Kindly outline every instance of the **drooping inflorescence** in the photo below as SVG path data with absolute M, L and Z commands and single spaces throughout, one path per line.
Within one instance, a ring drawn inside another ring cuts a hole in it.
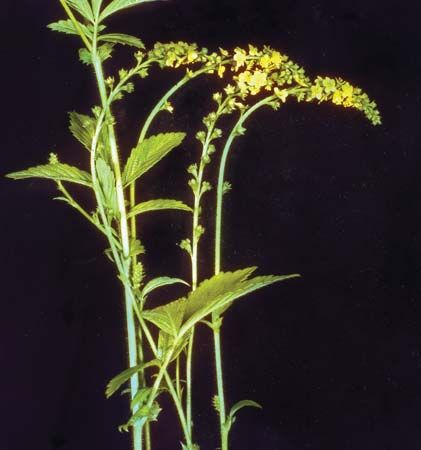
M 226 94 L 236 97 L 238 101 L 237 106 L 241 110 L 241 100 L 264 93 L 268 95 L 274 94 L 281 102 L 285 102 L 288 97 L 294 97 L 299 101 L 309 102 L 313 101 L 322 102 L 329 101 L 336 105 L 359 110 L 375 125 L 381 124 L 381 120 L 377 105 L 359 88 L 340 78 L 325 77 L 317 76 L 313 81 L 308 77 L 302 67 L 292 61 L 286 55 L 266 45 L 261 50 L 251 44 L 247 49 L 237 47 L 231 52 L 221 48 L 216 52 L 210 52 L 205 48 L 200 48 L 196 45 L 183 42 L 171 43 L 156 43 L 153 49 L 148 52 L 148 59 L 158 63 L 161 68 L 172 68 L 187 67 L 187 74 L 191 76 L 198 72 L 215 73 L 221 78 L 227 79 L 231 71 L 231 79 L 225 89 Z

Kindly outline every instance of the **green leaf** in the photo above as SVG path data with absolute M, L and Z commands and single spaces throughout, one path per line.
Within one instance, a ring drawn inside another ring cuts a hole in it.
M 35 166 L 25 170 L 11 173 L 6 175 L 6 177 L 14 179 L 40 178 L 49 179 L 57 181 L 66 181 L 90 187 L 92 186 L 92 180 L 90 174 L 73 166 L 57 162 L 44 165 Z
M 140 389 L 139 390 L 131 401 L 130 406 L 131 410 L 134 410 L 139 408 L 139 407 L 144 405 L 147 401 L 150 394 L 152 390 L 152 387 L 144 387 Z
M 70 121 L 69 128 L 72 134 L 87 150 L 91 150 L 92 141 L 94 136 L 96 125 L 95 119 L 89 116 L 77 113 L 73 111 L 69 113 Z
M 91 0 L 92 5 L 92 9 L 95 17 L 98 16 L 99 16 L 100 8 L 103 0 Z
M 69 113 L 70 122 L 69 129 L 72 134 L 87 150 L 91 151 L 92 142 L 95 134 L 97 124 L 97 120 L 93 117 L 75 112 L 74 111 Z M 107 131 L 105 127 L 103 127 L 100 134 L 97 146 L 97 153 L 105 160 L 107 160 L 105 150 L 107 147 Z
M 187 346 L 192 333 L 188 333 L 177 340 L 175 347 L 174 346 L 174 337 L 166 333 L 161 330 L 159 333 L 158 342 L 158 356 L 161 361 L 163 361 L 166 359 L 168 351 L 172 349 L 172 353 L 171 357 L 170 362 L 174 361 Z
M 79 49 L 79 61 L 86 65 L 91 65 L 92 63 L 92 56 L 90 51 L 86 48 L 83 48 Z
M 107 385 L 105 393 L 107 398 L 109 398 L 126 382 L 135 374 L 139 372 L 142 368 L 141 364 L 129 368 L 120 373 L 112 379 L 111 379 Z
M 129 368 L 123 371 L 111 379 L 107 385 L 105 393 L 107 398 L 109 398 L 126 382 L 135 374 L 144 369 L 150 367 L 159 365 L 159 361 L 155 359 L 147 363 L 143 363 Z
M 136 239 L 130 241 L 130 252 L 129 256 L 132 257 L 134 257 L 138 255 L 146 253 L 145 252 L 145 248 L 142 244 L 140 240 Z
M 201 283 L 197 289 L 189 294 L 186 301 L 183 324 L 180 330 L 180 335 L 182 335 L 193 327 L 197 323 L 208 315 L 214 312 L 221 314 L 231 305 L 233 301 L 245 295 L 273 283 L 300 276 L 296 274 L 281 276 L 258 276 L 253 278 L 249 278 L 256 268 L 252 267 L 232 272 L 222 272 L 215 276 Z
M 180 201 L 171 199 L 155 199 L 138 204 L 132 208 L 132 210 L 128 214 L 128 218 L 133 217 L 139 214 L 152 211 L 157 211 L 170 209 L 187 211 L 192 213 L 192 208 L 191 208 Z
M 98 53 L 99 59 L 103 62 L 111 57 L 114 45 L 114 44 L 110 43 L 106 43 L 98 47 Z M 86 48 L 83 48 L 79 49 L 79 59 L 83 64 L 90 65 L 92 64 L 92 56 L 91 52 L 87 49 Z
M 114 173 L 108 165 L 102 158 L 98 158 L 96 162 L 96 166 L 98 178 L 101 188 L 105 204 L 108 209 L 112 213 L 114 217 L 118 216 L 118 209 L 116 189 L 115 178 Z
M 251 400 L 243 400 L 234 404 L 230 411 L 229 416 L 230 419 L 233 420 L 237 412 L 241 409 L 247 407 L 252 407 L 262 409 L 262 406 L 256 402 Z
M 66 0 L 66 3 L 80 14 L 91 22 L 94 23 L 94 18 L 92 9 L 88 1 L 89 0 Z
M 133 149 L 124 169 L 123 176 L 123 183 L 125 187 L 130 184 L 149 170 L 171 151 L 171 150 L 180 145 L 185 137 L 185 133 L 179 132 L 175 133 L 165 133 L 153 136 L 146 139 Z
M 71 35 L 77 35 L 79 34 L 75 27 L 73 23 L 70 19 L 66 19 L 68 20 L 61 20 L 47 25 L 47 27 L 54 31 L 59 32 L 60 32 Z M 88 27 L 81 23 L 79 23 L 79 25 L 85 34 L 90 38 L 92 37 L 92 34 Z
M 181 299 L 172 302 L 163 306 L 158 307 L 151 310 L 147 310 L 142 313 L 144 318 L 156 325 L 159 329 L 173 337 L 177 336 L 184 316 L 185 300 Z
M 138 409 L 132 416 L 127 423 L 118 427 L 119 431 L 123 431 L 128 432 L 130 426 L 139 425 L 141 428 L 147 421 L 156 421 L 161 409 L 158 403 L 154 402 L 151 407 L 145 405 Z
M 145 285 L 143 289 L 141 294 L 142 298 L 146 297 L 149 293 L 158 288 L 161 287 L 177 283 L 185 284 L 185 285 L 189 286 L 189 284 L 185 281 L 181 279 L 168 277 L 162 276 L 164 277 L 158 277 L 151 280 Z
M 98 40 L 101 41 L 116 44 L 126 45 L 138 48 L 139 49 L 144 49 L 145 47 L 142 41 L 138 38 L 130 35 L 117 33 L 111 33 L 109 34 L 104 34 L 100 36 Z
M 101 13 L 98 21 L 102 21 L 109 16 L 121 10 L 138 5 L 142 3 L 150 2 L 156 0 L 113 0 Z

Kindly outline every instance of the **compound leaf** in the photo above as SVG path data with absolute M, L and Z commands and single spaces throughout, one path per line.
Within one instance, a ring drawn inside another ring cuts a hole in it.
M 155 199 L 138 204 L 132 208 L 128 215 L 129 218 L 145 212 L 164 210 L 170 209 L 187 211 L 192 213 L 192 209 L 181 201 L 170 199 Z
M 91 22 L 94 23 L 94 19 L 93 12 L 91 6 L 88 1 L 89 0 L 66 0 L 66 3 L 80 14 Z
M 117 33 L 110 33 L 108 34 L 104 34 L 100 36 L 98 40 L 101 41 L 116 44 L 126 45 L 138 48 L 139 49 L 144 49 L 145 47 L 142 41 L 137 37 L 125 34 Z
M 71 182 L 90 187 L 92 186 L 92 180 L 90 174 L 73 166 L 57 162 L 44 165 L 35 166 L 22 171 L 14 172 L 6 175 L 6 177 L 14 179 L 40 178 L 49 179 L 57 181 L 64 181 Z
M 100 22 L 109 16 L 121 10 L 138 5 L 142 3 L 150 2 L 156 0 L 113 0 L 112 2 L 107 5 L 101 13 L 99 18 Z
M 78 35 L 78 33 L 73 23 L 70 19 L 66 19 L 68 20 L 61 20 L 47 25 L 47 27 L 54 31 L 59 32 L 60 32 L 71 35 Z M 92 35 L 91 31 L 84 24 L 80 23 L 79 24 L 79 25 L 85 34 L 89 37 L 93 36 Z
M 145 173 L 155 165 L 173 149 L 182 143 L 186 133 L 178 132 L 173 132 L 171 133 L 164 133 L 152 136 L 146 139 L 133 149 L 124 169 L 123 176 L 123 184 L 127 186 Z

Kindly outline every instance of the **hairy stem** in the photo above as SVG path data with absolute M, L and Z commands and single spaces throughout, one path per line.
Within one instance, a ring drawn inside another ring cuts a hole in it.
M 98 85 L 102 106 L 105 116 L 111 159 L 116 182 L 117 203 L 119 212 L 119 218 L 120 236 L 122 247 L 122 256 L 123 262 L 122 266 L 124 283 L 126 318 L 129 358 L 129 366 L 132 367 L 137 364 L 137 355 L 136 332 L 133 311 L 133 306 L 134 300 L 132 297 L 133 293 L 129 284 L 130 274 L 130 245 L 128 228 L 127 223 L 127 217 L 118 151 L 112 116 L 109 106 L 106 90 L 102 65 L 97 49 L 98 22 L 97 20 L 94 27 L 92 53 L 92 60 Z M 142 450 L 142 431 L 140 426 L 136 425 L 133 428 L 133 440 L 134 450 Z M 139 388 L 139 381 L 138 374 L 134 374 L 130 379 L 131 391 L 131 398 L 134 398 Z
M 176 381 L 176 388 L 168 372 L 169 371 L 165 371 L 164 378 L 174 403 L 180 422 L 186 442 L 188 445 L 192 446 L 192 437 L 187 422 L 186 416 L 183 407 L 181 397 L 181 391 L 179 375 Z M 137 311 L 138 316 L 143 332 L 146 337 L 151 348 L 155 358 L 158 358 L 158 350 L 147 325 L 144 320 L 141 316 Z

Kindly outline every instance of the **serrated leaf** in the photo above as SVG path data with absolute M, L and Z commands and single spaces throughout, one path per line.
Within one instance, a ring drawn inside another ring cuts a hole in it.
M 111 57 L 114 45 L 114 44 L 110 43 L 106 43 L 98 47 L 98 55 L 101 62 L 103 62 Z M 83 64 L 87 65 L 91 65 L 92 63 L 92 55 L 90 51 L 86 48 L 83 48 L 79 49 L 79 59 Z
M 101 12 L 99 19 L 101 21 L 113 14 L 124 9 L 138 5 L 142 3 L 150 2 L 153 1 L 157 1 L 155 0 L 113 0 L 110 4 L 109 3 L 105 9 Z
M 164 277 L 158 277 L 151 280 L 145 285 L 143 289 L 141 294 L 142 298 L 143 298 L 151 292 L 156 289 L 165 286 L 178 283 L 184 284 L 188 286 L 190 285 L 185 281 L 179 278 L 174 278 L 168 277 L 162 276 Z
M 130 184 L 149 170 L 171 151 L 181 143 L 185 137 L 185 133 L 179 132 L 174 133 L 165 133 L 152 136 L 146 139 L 133 149 L 124 169 L 123 176 L 123 183 L 125 187 Z
M 91 0 L 92 5 L 92 9 L 95 17 L 100 15 L 99 14 L 100 8 L 103 0 Z
M 114 173 L 108 165 L 102 158 L 98 158 L 96 162 L 96 167 L 98 178 L 101 188 L 105 204 L 108 210 L 112 212 L 114 216 L 118 216 L 118 209 L 116 189 L 115 178 Z
M 137 37 L 125 34 L 117 33 L 110 33 L 108 34 L 104 34 L 99 36 L 98 40 L 101 41 L 116 44 L 126 45 L 134 47 L 139 49 L 143 49 L 146 47 L 141 40 Z
M 237 299 L 242 297 L 249 293 L 274 283 L 299 276 L 296 274 L 280 276 L 258 276 L 253 278 L 249 278 L 256 268 L 253 267 L 232 272 L 222 272 L 209 279 L 202 282 L 196 290 L 190 293 L 186 300 L 185 313 L 183 324 L 180 330 L 180 335 L 182 335 L 193 327 L 197 323 L 208 315 L 214 312 L 221 314 Z
M 168 351 L 173 347 L 174 341 L 174 337 L 166 333 L 161 330 L 159 333 L 158 342 L 158 355 L 161 360 L 165 360 Z M 186 335 L 179 339 L 178 340 L 175 348 L 173 348 L 171 357 L 170 362 L 174 361 L 186 347 L 189 341 L 190 334 L 186 334 Z
M 152 390 L 152 387 L 144 387 L 140 389 L 139 390 L 131 401 L 130 406 L 131 410 L 136 410 L 141 406 L 145 404 Z
M 92 63 L 92 56 L 90 51 L 86 48 L 82 48 L 78 51 L 80 63 L 81 62 L 86 65 L 91 65 Z
M 95 119 L 89 116 L 77 113 L 73 111 L 69 113 L 70 123 L 69 128 L 72 134 L 87 150 L 91 151 L 91 146 L 95 131 L 96 123 Z
M 262 409 L 262 406 L 256 402 L 251 400 L 243 400 L 238 402 L 233 405 L 230 411 L 229 416 L 232 420 L 235 416 L 236 413 L 241 409 L 247 407 L 252 407 Z
M 171 209 L 192 212 L 192 208 L 180 201 L 171 199 L 156 199 L 148 201 L 135 205 L 132 209 L 128 214 L 129 218 L 146 212 L 155 211 L 166 210 Z
M 180 299 L 165 305 L 150 310 L 146 310 L 142 312 L 144 319 L 145 319 L 151 322 L 164 332 L 171 336 L 176 337 L 180 328 L 184 315 L 185 301 L 184 299 Z
M 61 163 L 53 163 L 49 164 L 36 166 L 22 171 L 14 172 L 6 175 L 6 177 L 14 179 L 40 178 L 49 179 L 57 181 L 64 181 L 71 182 L 90 187 L 92 186 L 92 180 L 90 174 L 73 166 Z
M 127 423 L 118 427 L 119 431 L 124 431 L 128 432 L 130 426 L 138 425 L 138 426 L 142 427 L 146 422 L 151 421 L 156 421 L 161 409 L 158 403 L 154 402 L 151 407 L 145 405 L 138 409 L 136 413 L 132 415 L 132 416 Z
M 87 150 L 91 151 L 92 143 L 96 129 L 97 122 L 95 118 L 87 115 L 77 113 L 73 111 L 69 113 L 70 122 L 69 129 L 72 134 Z M 104 160 L 108 159 L 105 157 L 107 145 L 107 132 L 105 128 L 102 128 L 97 145 L 97 152 Z
M 132 257 L 134 257 L 138 255 L 146 253 L 145 252 L 145 248 L 142 244 L 140 240 L 136 239 L 135 239 L 130 242 L 130 252 L 129 256 Z
M 94 18 L 92 9 L 88 1 L 89 0 L 66 0 L 66 3 L 72 8 L 80 14 L 91 22 L 94 23 Z
M 107 398 L 110 398 L 125 382 L 129 381 L 132 376 L 142 370 L 146 368 L 159 365 L 159 360 L 153 360 L 146 363 L 143 363 L 129 368 L 123 371 L 114 377 L 108 382 L 105 393 Z
M 52 23 L 48 24 L 47 27 L 54 31 L 63 33 L 71 35 L 78 35 L 78 32 L 75 27 L 73 23 L 70 19 L 66 19 L 68 20 L 62 20 Z M 81 28 L 86 35 L 90 38 L 92 38 L 92 34 L 91 32 L 85 24 L 79 23 L 80 28 Z

